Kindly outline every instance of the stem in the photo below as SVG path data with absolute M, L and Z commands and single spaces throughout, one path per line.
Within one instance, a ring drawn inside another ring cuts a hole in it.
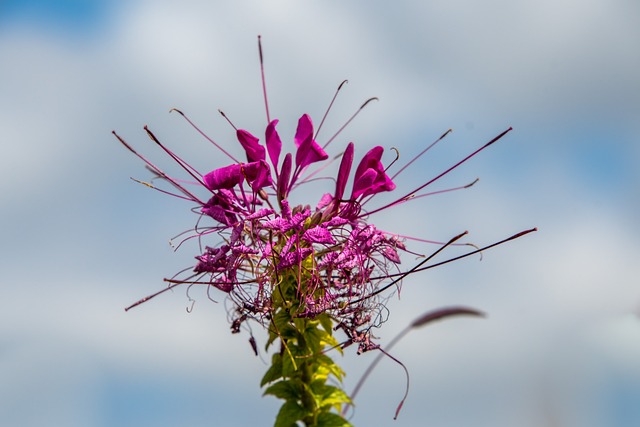
M 351 402 L 345 392 L 336 386 L 327 384 L 330 376 L 341 382 L 344 373 L 325 353 L 327 349 L 339 345 L 333 336 L 332 321 L 326 313 L 312 318 L 299 316 L 305 311 L 299 297 L 299 289 L 307 289 L 305 276 L 297 278 L 295 272 L 289 272 L 271 295 L 277 296 L 272 301 L 274 305 L 269 344 L 279 340 L 281 345 L 279 353 L 273 356 L 272 364 L 262 381 L 262 385 L 270 384 L 264 393 L 285 400 L 275 421 L 275 426 L 293 426 L 300 422 L 306 427 L 317 427 L 322 425 L 351 426 L 339 413 L 342 406 Z

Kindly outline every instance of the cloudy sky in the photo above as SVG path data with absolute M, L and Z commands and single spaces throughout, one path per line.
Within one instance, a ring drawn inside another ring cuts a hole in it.
M 640 4 L 632 0 L 390 2 L 363 0 L 150 1 L 6 0 L 0 1 L 0 239 L 0 424 L 7 426 L 270 426 L 279 403 L 262 397 L 258 384 L 269 356 L 253 357 L 246 335 L 229 334 L 224 303 L 213 304 L 201 293 L 191 314 L 185 293 L 176 290 L 126 313 L 122 308 L 163 286 L 162 279 L 193 263 L 194 247 L 173 252 L 167 240 L 195 223 L 190 206 L 134 183 L 128 177 L 149 178 L 141 163 L 115 141 L 112 129 L 171 171 L 173 165 L 153 149 L 142 129 L 145 124 L 203 172 L 224 164 L 225 159 L 168 109 L 178 107 L 215 139 L 239 154 L 232 129 L 216 112 L 222 108 L 237 125 L 260 135 L 266 123 L 260 81 L 256 36 L 262 34 L 271 114 L 280 119 L 280 135 L 293 135 L 298 117 L 306 112 L 319 122 L 339 82 L 349 79 L 327 121 L 325 137 L 340 127 L 365 99 L 378 96 L 334 143 L 356 142 L 360 155 L 372 144 L 398 148 L 404 161 L 451 127 L 455 132 L 397 181 L 404 190 L 425 182 L 511 125 L 515 131 L 440 182 L 435 190 L 481 180 L 469 190 L 431 197 L 379 214 L 380 228 L 442 242 L 467 229 L 470 241 L 482 246 L 536 225 L 540 231 L 483 254 L 406 279 L 400 297 L 389 302 L 390 319 L 377 333 L 383 345 L 417 315 L 440 306 L 465 305 L 486 311 L 487 319 L 457 318 L 412 333 L 392 351 L 411 372 L 411 393 L 397 422 L 391 419 L 405 387 L 401 368 L 383 361 L 355 402 L 354 425 L 517 427 L 541 426 L 622 427 L 640 426 L 640 255 L 638 239 L 640 231 Z M 347 390 L 376 354 L 358 356 L 349 348 L 341 362 L 348 371 Z

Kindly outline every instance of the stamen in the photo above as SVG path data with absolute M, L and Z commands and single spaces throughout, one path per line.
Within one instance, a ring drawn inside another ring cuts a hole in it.
M 150 138 L 159 146 L 171 157 L 190 175 L 203 186 L 205 186 L 200 173 L 183 160 L 177 155 L 163 145 L 148 128 L 146 125 L 144 128 Z
M 264 69 L 264 64 L 262 47 L 261 40 L 261 35 L 258 35 L 259 58 L 260 62 L 261 77 L 263 90 L 263 94 L 265 105 L 266 114 L 267 120 L 267 124 L 271 123 L 269 111 L 268 100 L 266 88 L 266 83 Z
M 390 274 L 386 277 L 398 277 L 390 283 L 369 294 L 366 296 L 349 302 L 348 305 L 353 305 L 359 303 L 379 294 L 383 292 L 387 289 L 396 284 L 412 273 L 422 270 L 418 269 L 423 265 L 428 262 L 441 252 L 446 248 L 451 245 L 464 236 L 469 233 L 466 231 L 450 239 L 446 244 L 445 244 L 411 269 L 405 272 L 397 274 Z
M 232 123 L 225 113 L 220 109 L 218 109 L 218 111 L 234 129 L 235 130 L 237 131 L 238 130 L 236 126 Z
M 412 199 L 416 199 L 429 196 L 460 190 L 467 189 L 471 187 L 479 181 L 479 178 L 476 178 L 475 180 L 470 183 L 463 186 L 461 186 L 445 189 L 422 194 L 418 195 L 413 195 Z
M 394 160 L 385 168 L 385 172 L 389 170 L 400 158 L 400 154 L 399 150 L 395 147 L 392 147 L 389 149 L 393 150 L 396 154 L 396 156 Z M 397 174 L 390 178 L 393 180 Z
M 387 278 L 395 277 L 399 277 L 378 291 L 375 292 L 375 294 L 379 293 L 387 289 L 410 274 L 423 271 L 443 265 L 471 256 L 518 238 L 530 233 L 538 231 L 537 227 L 535 227 L 518 233 L 507 238 L 481 248 L 474 245 L 469 245 L 478 248 L 470 252 L 454 257 L 438 263 L 423 267 L 422 266 L 440 252 L 446 247 L 452 245 L 452 243 L 466 233 L 466 232 L 461 235 L 457 236 L 435 252 L 426 259 L 422 261 L 411 269 L 406 272 L 386 275 Z M 366 299 L 365 297 L 360 300 Z
M 174 288 L 179 285 L 185 283 L 181 281 L 173 281 L 175 282 L 161 290 L 141 299 L 138 301 L 125 308 L 125 312 L 143 303 L 148 301 L 165 292 Z M 184 269 L 173 276 L 175 277 L 189 269 Z M 167 281 L 167 279 L 164 280 Z M 195 276 L 190 276 L 193 277 Z
M 380 100 L 376 97 L 372 97 L 365 101 L 359 108 L 347 121 L 322 147 L 324 149 L 342 132 L 359 113 L 364 109 L 367 104 L 374 100 Z
M 232 160 L 236 163 L 240 163 L 236 158 L 226 151 L 223 147 L 218 144 L 211 138 L 207 135 L 199 128 L 181 111 L 175 108 L 171 108 L 170 112 L 176 111 L 199 133 Z
M 428 312 L 419 317 L 392 339 L 392 341 L 386 346 L 386 350 L 380 352 L 362 375 L 356 386 L 350 395 L 351 399 L 354 400 L 359 391 L 368 377 L 377 365 L 387 353 L 406 335 L 411 331 L 432 322 L 453 316 L 466 315 L 481 317 L 485 317 L 484 313 L 477 310 L 465 307 L 447 307 Z M 344 416 L 351 405 L 347 404 L 341 413 Z
M 137 183 L 138 183 L 165 194 L 179 198 L 189 201 L 194 201 L 192 198 L 183 196 L 178 194 L 167 191 L 157 187 L 147 182 L 136 179 L 136 178 L 131 177 L 129 178 Z
M 339 92 L 343 86 L 347 83 L 349 82 L 346 79 L 341 82 L 336 91 L 319 125 L 313 138 L 316 139 L 319 132 L 322 127 L 324 122 L 336 99 Z
M 195 202 L 202 204 L 204 203 L 197 197 L 187 190 L 182 186 L 175 180 L 169 176 L 147 159 L 136 151 L 122 138 L 113 130 L 112 133 L 123 145 L 144 162 L 145 162 L 152 171 L 160 177 L 166 180 L 189 197 Z
M 455 164 L 438 175 L 409 193 L 393 202 L 376 209 L 367 213 L 369 215 L 376 213 L 395 205 L 399 202 L 406 201 L 407 197 L 411 196 L 439 179 L 458 167 L 503 137 L 503 136 L 513 129 L 510 127 L 478 149 L 473 152 Z
M 428 146 L 421 152 L 410 161 L 391 177 L 392 181 L 393 180 L 402 172 L 413 163 L 428 151 L 450 133 L 452 132 L 452 129 L 449 129 L 444 133 L 437 139 Z

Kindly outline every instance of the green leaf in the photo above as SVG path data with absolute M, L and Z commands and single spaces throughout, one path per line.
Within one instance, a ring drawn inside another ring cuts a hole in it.
M 294 346 L 291 353 L 286 354 L 282 361 L 282 377 L 289 377 L 293 375 L 297 371 L 298 367 L 297 363 L 295 361 L 293 357 L 298 356 L 293 353 L 296 349 Z
M 300 405 L 293 401 L 288 401 L 283 404 L 276 418 L 275 422 L 274 427 L 297 427 L 297 421 L 302 420 L 305 415 L 306 415 L 304 409 Z
M 340 381 L 345 377 L 345 373 L 340 366 L 335 363 L 329 356 L 325 355 L 318 355 L 318 361 L 322 367 L 326 368 L 334 377 Z
M 277 353 L 272 356 L 272 364 L 267 371 L 263 377 L 261 381 L 260 386 L 262 387 L 267 384 L 279 379 L 282 378 L 282 358 L 280 354 Z
M 326 386 L 320 403 L 321 406 L 329 406 L 340 405 L 346 403 L 352 403 L 350 397 L 342 390 L 336 387 L 332 386 Z
M 323 328 L 328 334 L 332 335 L 333 331 L 333 322 L 329 315 L 325 314 L 327 313 L 322 313 L 322 314 L 316 317 L 316 318 L 320 323 Z
M 317 419 L 317 427 L 352 427 L 352 424 L 351 424 L 339 415 L 334 413 L 328 412 L 324 412 L 319 415 Z
M 262 395 L 272 395 L 278 398 L 289 401 L 290 400 L 296 400 L 300 397 L 298 391 L 294 385 L 290 381 L 284 380 L 276 383 L 268 387 Z

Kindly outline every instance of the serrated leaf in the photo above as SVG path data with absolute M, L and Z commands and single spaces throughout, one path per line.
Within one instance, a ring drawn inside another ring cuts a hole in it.
M 276 418 L 275 422 L 274 427 L 297 427 L 297 421 L 302 420 L 305 415 L 305 411 L 300 405 L 295 402 L 291 401 L 286 401 L 280 409 Z

